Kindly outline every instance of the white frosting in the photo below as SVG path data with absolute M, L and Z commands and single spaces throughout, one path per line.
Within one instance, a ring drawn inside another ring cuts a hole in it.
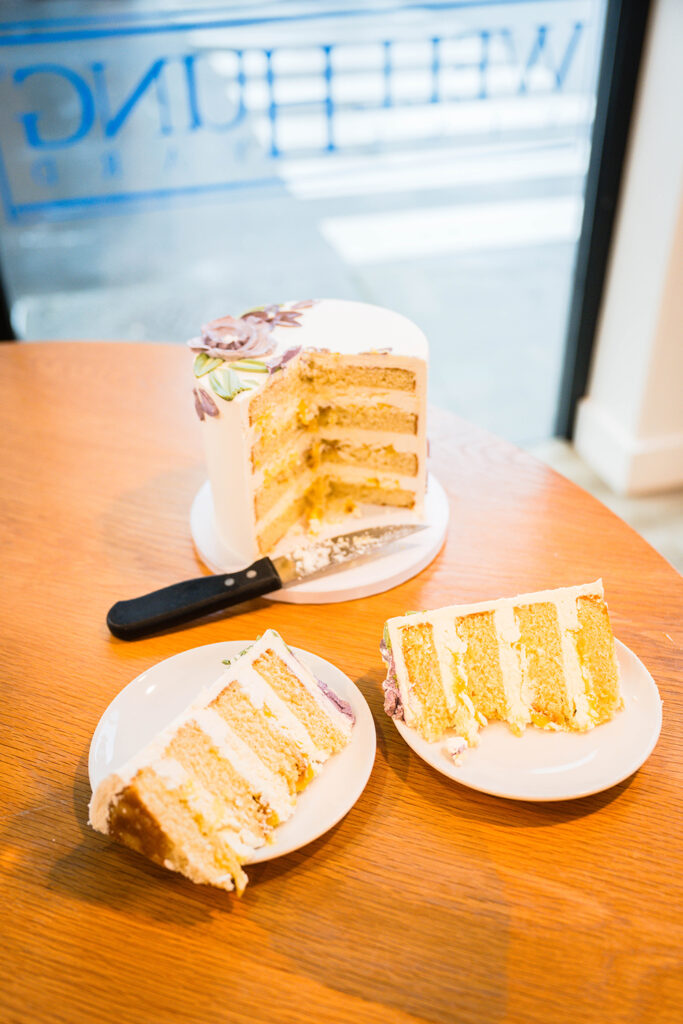
M 527 702 L 522 695 L 522 671 L 519 652 L 515 646 L 521 635 L 514 614 L 512 602 L 506 602 L 496 607 L 494 615 L 494 624 L 498 639 L 498 651 L 509 716 L 520 728 L 531 720 Z
M 409 484 L 417 493 L 415 513 L 421 515 L 426 482 L 426 377 L 427 341 L 421 330 L 403 316 L 389 310 L 363 303 L 323 299 L 304 310 L 298 327 L 275 327 L 272 335 L 278 345 L 272 357 L 294 347 L 328 349 L 356 365 L 376 366 L 384 359 L 387 366 L 397 366 L 413 371 L 417 379 L 417 390 L 410 394 L 398 390 L 374 391 L 363 387 L 353 391 L 343 400 L 350 406 L 386 403 L 398 409 L 419 412 L 417 435 L 357 428 L 322 427 L 318 436 L 382 445 L 393 444 L 400 451 L 416 451 L 419 456 L 419 473 Z M 255 388 L 238 393 L 231 402 L 215 397 L 220 414 L 216 417 L 206 416 L 201 425 L 214 506 L 216 530 L 226 547 L 247 564 L 259 557 L 253 495 L 263 477 L 253 475 L 249 452 L 256 433 L 247 420 L 252 399 L 268 385 L 266 374 L 251 373 L 246 377 Z M 193 386 L 211 390 L 207 378 L 193 379 Z M 294 413 L 299 401 L 290 401 L 278 411 Z M 391 348 L 388 356 L 380 356 L 371 350 Z M 323 392 L 315 396 L 320 406 L 325 404 Z M 286 500 L 280 507 L 280 512 L 289 504 Z M 267 522 L 276 518 L 272 511 Z M 352 528 L 360 527 L 356 519 Z
M 276 327 L 273 334 L 278 343 L 278 350 L 283 351 L 295 345 L 330 349 L 331 352 L 353 355 L 391 347 L 391 355 L 414 357 L 426 360 L 428 355 L 427 341 L 422 331 L 407 318 L 396 312 L 370 304 L 343 300 L 324 299 L 316 301 L 312 307 L 304 311 L 299 328 Z
M 576 599 L 572 601 L 558 600 L 557 605 L 558 619 L 561 637 L 564 673 L 567 695 L 575 710 L 574 720 L 578 729 L 584 729 L 593 728 L 596 718 L 592 715 L 586 693 L 586 688 L 580 665 L 576 648 L 570 631 L 576 632 L 579 628 L 578 611 Z M 600 586 L 600 596 L 602 597 L 602 586 Z
M 449 685 L 452 675 L 452 668 L 454 655 L 464 652 L 466 645 L 458 635 L 455 626 L 455 621 L 451 620 L 441 620 L 433 626 L 433 640 L 438 657 L 442 687 L 449 712 L 456 711 L 466 694 L 457 695 L 453 686 Z
M 403 708 L 404 716 L 407 725 L 411 727 L 415 726 L 423 711 L 422 705 L 414 693 L 409 681 L 409 676 L 403 652 L 403 646 L 399 628 L 396 624 L 398 620 L 393 618 L 386 623 L 389 634 L 389 640 L 395 667 L 396 683 Z
M 164 757 L 154 763 L 154 773 L 159 776 L 167 787 L 172 788 L 179 788 L 187 781 L 189 777 L 187 772 L 180 762 L 173 758 L 169 757 Z
M 442 620 L 447 620 L 480 612 L 495 611 L 507 605 L 513 607 L 527 604 L 548 602 L 563 608 L 567 616 L 571 616 L 573 607 L 573 618 L 566 620 L 573 623 L 570 628 L 577 629 L 578 623 L 575 601 L 582 596 L 595 596 L 604 597 L 602 579 L 592 583 L 571 587 L 551 589 L 512 597 L 489 600 L 474 603 L 448 606 L 432 611 L 411 613 L 388 620 L 388 626 L 398 627 L 408 624 L 430 623 L 435 624 Z

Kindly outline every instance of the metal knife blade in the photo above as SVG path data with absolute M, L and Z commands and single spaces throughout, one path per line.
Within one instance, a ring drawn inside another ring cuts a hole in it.
M 284 587 L 320 576 L 331 571 L 372 557 L 389 544 L 426 528 L 426 524 L 410 523 L 377 526 L 365 528 L 300 546 L 283 555 L 271 559 Z

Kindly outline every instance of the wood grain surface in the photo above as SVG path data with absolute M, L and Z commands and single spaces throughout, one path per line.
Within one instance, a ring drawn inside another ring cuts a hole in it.
M 0 352 L 0 446 L 2 450 L 2 615 L 0 732 L 0 1020 L 9 1024 L 146 1024 L 415 1022 L 679 1022 L 683 997 L 682 851 L 681 812 L 683 580 L 645 541 L 594 499 L 526 454 L 448 414 L 431 416 L 431 464 L 452 502 L 448 544 L 419 577 L 383 595 L 338 605 L 306 606 L 254 601 L 240 611 L 130 645 L 108 636 L 104 615 L 113 602 L 201 572 L 187 526 L 190 504 L 205 475 L 183 347 L 147 344 L 49 343 L 3 346 Z M 250 883 L 243 900 L 166 872 L 87 828 L 87 753 L 94 728 L 112 698 L 140 671 L 186 648 L 222 640 L 251 639 L 268 627 L 336 664 L 360 686 L 374 715 L 379 742 L 375 767 L 365 792 L 343 821 L 325 836 L 294 854 L 249 869 Z M 650 667 L 664 701 L 664 724 L 659 744 L 641 771 L 608 792 L 574 802 L 540 804 L 506 801 L 471 791 L 435 773 L 409 750 L 382 711 L 380 637 L 385 618 L 405 611 L 590 581 L 602 575 L 616 634 Z

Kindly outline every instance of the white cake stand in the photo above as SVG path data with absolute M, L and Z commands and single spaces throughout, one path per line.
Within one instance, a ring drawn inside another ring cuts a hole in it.
M 293 603 L 334 603 L 371 596 L 388 590 L 415 576 L 433 560 L 443 545 L 449 518 L 449 504 L 443 486 L 429 473 L 425 507 L 425 529 L 391 544 L 384 553 L 359 564 L 266 595 L 269 600 Z M 218 573 L 230 572 L 245 568 L 244 561 L 225 545 L 219 536 L 215 526 L 212 492 L 208 479 L 195 496 L 190 514 L 191 535 L 199 557 L 211 571 Z M 369 526 L 405 521 L 398 509 L 346 520 L 330 532 L 344 532 Z

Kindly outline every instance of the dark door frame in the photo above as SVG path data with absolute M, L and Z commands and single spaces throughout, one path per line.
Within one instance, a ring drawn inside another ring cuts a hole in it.
M 10 312 L 6 294 L 4 284 L 1 268 L 0 269 L 0 341 L 6 341 L 15 340 L 15 336 L 12 328 Z
M 577 405 L 586 390 L 605 281 L 619 193 L 632 119 L 636 89 L 649 13 L 652 5 L 650 0 L 608 0 L 598 83 L 590 159 L 586 182 L 582 226 L 577 250 L 555 427 L 556 436 L 572 439 Z

